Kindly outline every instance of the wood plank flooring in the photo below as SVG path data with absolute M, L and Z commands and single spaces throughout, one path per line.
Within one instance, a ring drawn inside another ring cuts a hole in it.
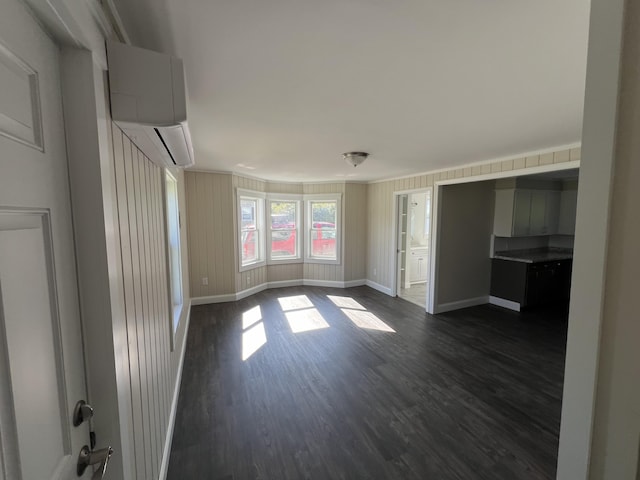
M 367 287 L 333 289 L 314 287 L 296 287 L 268 290 L 238 302 L 193 307 L 168 474 L 168 480 L 189 479 L 550 479 L 555 477 L 566 337 L 566 312 L 515 313 L 490 305 L 434 316 L 427 315 L 419 306 L 381 294 Z

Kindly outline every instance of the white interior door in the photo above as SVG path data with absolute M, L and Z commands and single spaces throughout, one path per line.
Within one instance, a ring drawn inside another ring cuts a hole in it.
M 59 74 L 58 48 L 19 0 L 1 0 L 0 5 L 0 480 L 75 479 L 78 455 L 82 446 L 89 443 L 89 428 L 86 421 L 78 427 L 71 425 L 75 403 L 86 396 L 85 379 L 77 287 Z M 92 474 L 88 468 L 83 478 Z

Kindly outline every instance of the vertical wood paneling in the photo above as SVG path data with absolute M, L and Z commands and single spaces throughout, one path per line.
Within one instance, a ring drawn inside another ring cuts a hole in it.
M 113 129 L 114 170 L 118 214 L 128 350 L 132 422 L 133 455 L 136 467 L 136 479 L 158 479 L 168 427 L 173 390 L 174 375 L 170 355 L 170 323 L 173 312 L 169 309 L 169 296 L 167 276 L 164 200 L 162 193 L 165 172 L 143 155 L 114 124 Z
M 271 182 L 267 182 L 266 187 L 266 191 L 272 193 L 303 194 L 303 184 L 299 183 L 287 183 Z
M 347 184 L 345 190 L 344 208 L 345 208 L 344 224 L 345 228 L 344 237 L 344 281 L 366 279 L 367 231 L 367 215 L 364 214 L 367 210 L 367 186 L 364 184 Z
M 118 217 L 121 240 L 120 245 L 123 276 L 123 288 L 126 293 L 125 298 L 125 315 L 129 318 L 136 318 L 136 309 L 134 293 L 133 255 L 131 241 L 130 223 L 126 173 L 126 166 L 122 132 L 114 127 L 112 136 L 113 142 L 114 164 Z M 146 470 L 145 447 L 143 427 L 142 393 L 140 387 L 140 363 L 138 358 L 137 337 L 137 330 L 135 322 L 127 321 L 127 330 L 129 365 L 129 373 L 131 385 L 131 400 L 133 432 L 133 450 L 132 454 L 135 462 L 137 478 L 144 478 Z M 129 158 L 131 149 L 127 143 Z
M 185 218 L 186 224 L 186 229 L 188 233 L 188 238 L 185 244 L 188 258 L 191 258 L 193 247 L 192 242 L 193 240 L 191 232 L 195 232 L 195 228 L 191 225 L 196 222 L 193 217 L 193 210 L 190 210 L 189 203 L 193 204 L 195 200 L 192 196 L 195 192 L 195 175 L 189 175 L 185 173 L 184 175 L 186 214 Z M 198 284 L 196 281 L 197 275 L 194 268 L 190 265 L 188 282 L 190 287 L 190 293 L 194 296 L 199 296 L 200 292 L 196 289 Z
M 294 264 L 272 265 L 268 266 L 266 272 L 266 282 L 273 282 L 297 280 L 304 278 L 304 265 L 301 263 Z
M 158 435 L 159 411 L 157 386 L 158 378 L 158 369 L 155 342 L 154 306 L 155 302 L 153 295 L 153 276 L 151 270 L 151 259 L 152 233 L 149 221 L 149 196 L 147 179 L 148 171 L 148 166 L 144 156 L 138 149 L 139 183 L 141 190 L 141 203 L 144 240 L 143 244 L 144 250 L 144 265 L 142 269 L 145 293 L 145 317 L 147 329 L 145 339 L 146 353 L 151 368 L 148 382 L 151 395 L 151 418 L 149 423 L 151 430 L 153 450 L 153 459 L 152 470 L 154 477 L 157 473 L 159 440 Z
M 142 246 L 144 241 L 142 229 L 139 181 L 138 152 L 128 139 L 125 141 L 125 160 L 128 173 L 127 179 L 130 220 L 129 226 L 132 233 L 132 248 L 133 254 L 132 267 L 134 283 L 134 296 L 136 308 L 136 313 L 133 320 L 136 326 L 137 334 L 137 356 L 140 363 L 140 387 L 142 398 L 141 408 L 143 413 L 143 431 L 145 451 L 145 479 L 153 470 L 153 461 L 152 428 L 149 417 L 151 393 L 148 384 L 148 379 L 150 375 L 150 363 L 145 345 L 145 330 L 144 297 L 142 280 L 143 250 Z M 130 319 L 126 318 L 128 324 Z
M 194 297 L 228 294 L 237 291 L 237 285 L 241 280 L 238 274 L 235 252 L 235 204 L 233 184 L 246 185 L 253 180 L 224 174 L 193 172 L 185 172 L 185 178 L 187 205 L 187 238 L 189 255 L 190 281 L 190 289 Z M 208 278 L 208 285 L 202 285 L 202 278 Z
M 157 168 L 147 157 L 143 155 L 145 167 L 145 178 L 147 185 L 147 218 L 149 235 L 149 270 L 150 280 L 149 284 L 151 301 L 150 314 L 152 329 L 151 345 L 156 374 L 155 381 L 155 392 L 157 396 L 156 427 L 156 436 L 158 440 L 159 466 L 162 460 L 163 440 L 163 433 L 165 428 L 164 411 L 165 399 L 163 393 L 163 366 L 161 361 L 160 344 L 160 336 L 159 299 L 157 295 L 157 285 L 156 240 L 165 237 L 160 235 L 154 220 L 155 215 L 153 209 L 158 207 L 154 203 L 155 189 L 151 179 L 155 178 L 151 172 Z
M 156 367 L 151 343 L 153 326 L 150 310 L 151 304 L 149 284 L 150 280 L 149 267 L 149 237 L 147 211 L 147 194 L 145 178 L 145 163 L 141 152 L 135 146 L 133 150 L 135 161 L 134 177 L 138 190 L 137 202 L 138 208 L 138 223 L 140 227 L 140 276 L 143 302 L 144 342 L 144 353 L 148 366 L 146 379 L 149 396 L 148 400 L 149 418 L 148 424 L 150 432 L 150 437 L 152 464 L 151 476 L 156 477 L 158 470 L 158 441 L 156 429 L 156 423 L 157 401 L 155 389 Z

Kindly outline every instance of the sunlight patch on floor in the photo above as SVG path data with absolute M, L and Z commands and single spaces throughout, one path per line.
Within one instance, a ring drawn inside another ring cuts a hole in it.
M 261 322 L 245 331 L 242 336 L 242 358 L 244 362 L 261 348 L 261 347 L 267 343 L 266 334 L 264 324 Z
M 337 307 L 341 308 L 345 308 L 359 310 L 367 310 L 361 304 L 351 297 L 337 296 L 331 295 L 327 295 L 327 298 L 333 302 Z
M 330 327 L 329 325 L 319 311 L 315 308 L 299 310 L 286 313 L 286 318 L 293 333 L 297 333 L 322 329 Z
M 387 332 L 394 332 L 396 331 L 371 312 L 358 310 L 342 309 L 343 313 L 357 326 L 364 329 L 375 330 Z
M 297 295 L 299 296 L 282 297 L 278 298 L 278 303 L 279 301 L 281 307 L 284 312 L 306 308 L 315 307 L 306 295 Z
M 242 327 L 244 331 L 254 324 L 262 319 L 261 307 L 258 305 L 251 309 L 244 312 L 242 316 Z

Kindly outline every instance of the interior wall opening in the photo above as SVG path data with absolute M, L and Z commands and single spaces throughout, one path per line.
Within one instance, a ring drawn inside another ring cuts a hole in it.
M 395 286 L 396 296 L 421 306 L 426 309 L 428 289 L 431 229 L 431 205 L 432 189 L 428 189 L 399 194 L 395 195 L 396 211 L 396 279 Z

